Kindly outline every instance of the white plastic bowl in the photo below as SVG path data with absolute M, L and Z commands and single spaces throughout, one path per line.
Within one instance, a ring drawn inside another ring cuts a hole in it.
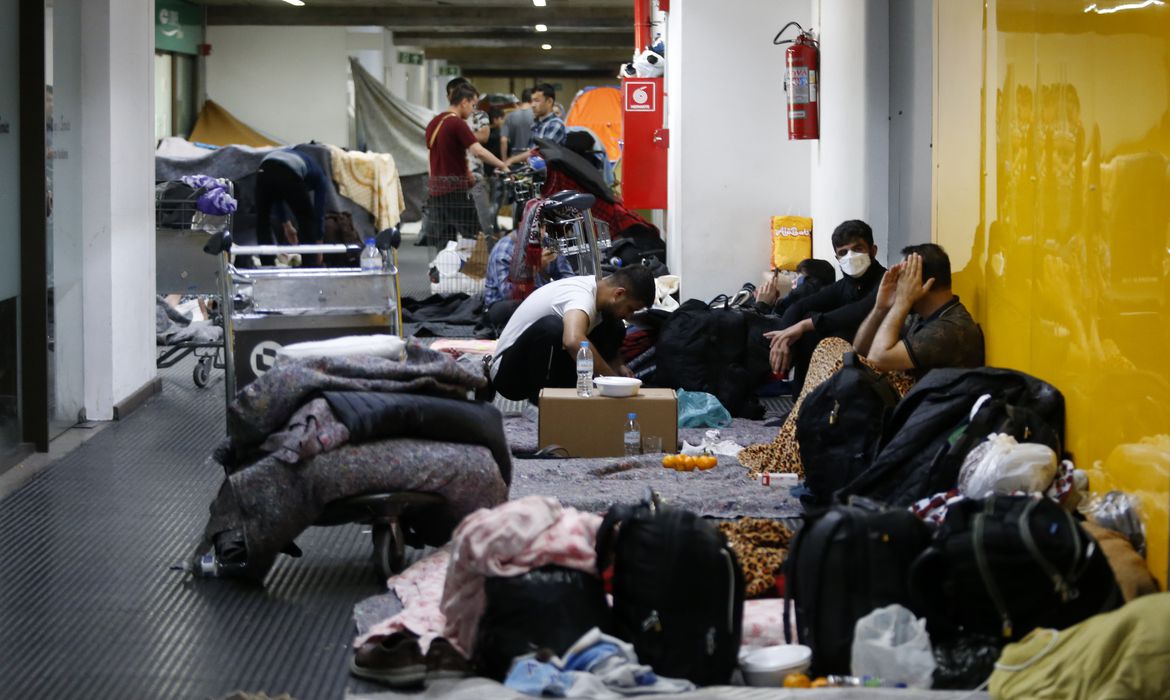
M 594 379 L 594 384 L 598 389 L 601 396 L 622 398 L 620 397 L 631 397 L 637 395 L 642 383 L 640 379 L 623 377 L 598 377 Z
M 740 663 L 745 682 L 750 686 L 759 687 L 780 687 L 788 674 L 805 672 L 810 666 L 812 653 L 809 647 L 801 645 L 777 645 L 758 648 L 741 654 Z

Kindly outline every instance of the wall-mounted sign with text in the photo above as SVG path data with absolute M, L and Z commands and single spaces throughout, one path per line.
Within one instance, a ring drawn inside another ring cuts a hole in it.
M 155 18 L 156 22 L 155 45 L 156 50 L 190 54 L 197 54 L 199 45 L 203 43 L 202 8 L 181 0 L 155 0 Z
M 422 65 L 424 62 L 424 54 L 420 53 L 402 51 L 398 51 L 398 63 L 408 65 Z
M 437 73 L 441 76 L 446 77 L 455 77 L 461 75 L 461 68 L 456 65 L 447 65 L 439 68 Z

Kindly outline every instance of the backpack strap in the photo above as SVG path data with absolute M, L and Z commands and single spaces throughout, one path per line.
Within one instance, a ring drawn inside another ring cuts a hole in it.
M 428 141 L 428 150 L 432 148 L 435 141 L 443 125 L 449 117 L 453 117 L 457 115 L 447 112 L 440 120 L 434 131 L 432 133 Z
M 1005 599 L 990 567 L 988 560 L 984 537 L 987 518 L 995 513 L 994 505 L 996 500 L 993 496 L 988 498 L 982 511 L 974 515 L 972 531 L 972 547 L 976 566 L 988 594 L 1001 619 L 1001 631 L 1004 639 L 1010 639 L 1013 635 L 1013 623 Z

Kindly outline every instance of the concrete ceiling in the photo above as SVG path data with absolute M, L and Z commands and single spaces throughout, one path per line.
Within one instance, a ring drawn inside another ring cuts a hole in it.
M 331 26 L 379 26 L 393 30 L 396 45 L 422 48 L 428 58 L 445 59 L 472 75 L 615 75 L 620 64 L 630 60 L 633 46 L 633 0 L 547 0 L 547 7 L 535 7 L 530 0 L 432 0 L 306 0 L 302 8 L 277 0 L 194 0 L 207 7 L 207 20 L 210 25 Z M 535 32 L 537 23 L 547 25 L 548 32 Z M 553 45 L 551 50 L 540 49 L 544 42 Z

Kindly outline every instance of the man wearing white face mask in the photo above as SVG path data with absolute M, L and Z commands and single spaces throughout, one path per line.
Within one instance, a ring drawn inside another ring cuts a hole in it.
M 821 340 L 828 337 L 838 337 L 851 341 L 873 306 L 879 284 L 886 270 L 875 258 L 878 249 L 873 240 L 872 228 L 861 220 L 850 220 L 842 223 L 834 231 L 831 238 L 838 264 L 843 274 L 842 279 L 789 307 L 781 318 L 779 330 L 763 334 L 770 344 L 769 358 L 772 370 L 782 375 L 794 368 L 792 391 L 794 396 L 799 394 L 812 352 Z

